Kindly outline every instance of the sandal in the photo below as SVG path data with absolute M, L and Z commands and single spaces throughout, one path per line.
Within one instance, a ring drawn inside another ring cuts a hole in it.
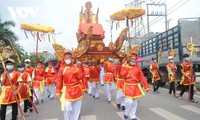
M 189 102 L 197 103 L 199 102 L 195 100 L 190 100 Z

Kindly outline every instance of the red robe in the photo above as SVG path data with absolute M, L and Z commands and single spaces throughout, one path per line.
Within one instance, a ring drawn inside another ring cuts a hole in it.
M 100 81 L 100 74 L 101 68 L 98 66 L 92 66 L 91 69 L 91 81 L 94 83 L 99 83 Z
M 0 98 L 0 104 L 6 105 L 11 104 L 16 102 L 16 100 L 12 90 L 9 82 L 8 78 L 7 76 L 5 82 L 3 86 L 4 86 L 2 90 L 2 92 Z M 14 90 L 17 90 L 18 82 L 19 81 L 17 81 L 20 75 L 21 74 L 17 71 L 14 71 L 12 75 L 11 77 L 10 75 L 10 80 L 13 86 Z M 3 77 L 4 76 L 5 76 L 4 72 L 1 76 L 1 80 Z
M 31 78 L 32 78 L 32 74 L 34 70 L 34 69 L 31 65 L 28 69 L 28 67 L 24 67 L 24 72 L 28 72 Z
M 120 73 L 121 67 L 122 69 L 122 64 L 121 63 L 117 63 L 116 66 L 116 88 L 119 90 L 123 90 L 124 88 L 124 80 L 121 76 Z
M 34 76 L 35 74 L 34 79 L 33 87 L 35 88 L 39 88 L 42 89 L 41 86 L 42 88 L 41 84 L 42 86 L 42 82 L 44 82 L 44 78 L 45 72 L 44 68 L 36 68 L 34 71 Z
M 55 81 L 55 77 L 56 71 L 54 67 L 47 67 L 45 70 L 45 82 L 47 86 L 53 86 Z
M 180 84 L 184 85 L 195 84 L 194 74 L 193 73 L 192 74 L 190 70 L 191 68 L 191 63 L 189 62 L 190 63 L 182 62 L 181 65 L 184 72 L 186 74 L 191 78 L 190 82 L 187 77 L 183 75 L 181 80 Z
M 177 68 L 175 63 L 168 63 L 166 66 L 167 72 L 169 68 L 171 72 L 170 74 L 168 71 L 168 78 L 169 82 L 174 82 L 176 79 L 176 72 Z
M 83 91 L 84 91 L 88 90 L 89 86 L 88 88 L 88 81 L 90 81 L 90 67 L 84 67 L 84 78 L 82 82 L 84 83 L 82 83 L 83 85 Z
M 21 100 L 24 100 L 28 99 L 27 93 L 28 95 L 27 90 L 28 92 L 28 81 L 29 83 L 28 78 L 30 78 L 29 73 L 27 72 L 25 72 L 20 75 L 20 76 L 22 80 L 23 84 L 23 86 L 20 90 L 19 92 L 20 96 L 19 94 Z
M 109 62 L 107 63 L 105 63 L 103 64 L 105 73 L 104 78 L 105 83 L 113 83 L 114 81 L 114 73 L 115 71 L 114 64 Z
M 75 67 L 74 65 L 69 65 L 71 66 L 65 66 L 61 67 L 57 75 L 56 80 L 57 84 L 56 85 L 56 95 L 60 95 L 61 93 L 61 91 L 64 95 L 65 100 L 71 101 L 75 101 L 81 99 L 83 96 L 81 81 L 81 79 L 82 81 L 84 76 L 82 70 L 80 67 L 76 68 Z
M 128 98 L 138 98 L 145 95 L 141 88 L 140 82 L 141 82 L 145 90 L 149 90 L 150 89 L 146 79 L 145 78 L 143 73 L 138 65 L 134 65 L 136 66 L 122 66 L 122 68 L 120 72 L 120 74 L 124 79 L 124 96 Z
M 159 73 L 158 72 L 159 67 L 157 63 L 152 62 L 150 66 L 150 70 L 153 74 L 152 75 L 152 82 L 153 84 L 154 80 L 160 80 L 161 78 Z

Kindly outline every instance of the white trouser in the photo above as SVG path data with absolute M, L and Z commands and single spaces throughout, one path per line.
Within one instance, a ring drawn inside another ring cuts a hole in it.
M 125 99 L 125 110 L 124 115 L 128 116 L 131 118 L 129 119 L 133 119 L 138 118 L 136 116 L 136 112 L 138 103 L 138 99 L 126 98 Z
M 116 99 L 116 104 L 120 104 L 121 106 L 125 106 L 124 98 L 123 94 L 123 90 L 117 90 Z
M 65 101 L 64 106 L 64 120 L 78 120 L 81 109 L 82 99 L 72 102 L 68 101 Z
M 46 85 L 46 90 L 48 97 L 50 94 L 50 98 L 54 98 L 55 94 L 55 86 L 54 85 L 50 86 L 51 85 L 47 86 Z
M 104 83 L 104 73 L 100 73 L 100 80 L 102 86 Z
M 114 92 L 115 88 L 115 83 L 114 82 L 112 83 L 106 83 L 105 86 L 106 93 L 108 101 L 111 101 L 111 97 L 113 92 Z
M 91 94 L 92 92 L 92 84 L 89 80 L 88 83 L 88 92 L 86 93 Z
M 37 98 L 38 98 L 39 102 L 41 99 L 44 99 L 44 92 L 42 95 L 40 92 L 40 88 L 34 88 L 34 92 L 35 92 L 36 96 L 35 96 L 34 94 L 33 96 L 35 103 L 37 100 Z M 36 99 L 36 97 L 37 96 L 37 97 Z
M 98 98 L 99 97 L 100 87 L 100 83 L 92 83 L 92 96 L 95 96 L 93 97 Z

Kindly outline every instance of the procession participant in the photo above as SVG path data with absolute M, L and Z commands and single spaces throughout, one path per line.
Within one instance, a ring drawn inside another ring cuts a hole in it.
M 183 74 L 182 79 L 180 83 L 182 86 L 183 84 L 182 89 L 179 95 L 179 99 L 182 99 L 182 96 L 186 90 L 189 90 L 189 85 L 191 85 L 191 89 L 189 95 L 190 93 L 190 99 L 189 97 L 190 101 L 188 102 L 193 102 L 198 103 L 196 102 L 198 101 L 194 100 L 193 96 L 194 98 L 194 85 L 195 83 L 194 74 L 195 73 L 191 72 L 192 67 L 192 63 L 191 62 L 188 54 L 184 54 L 183 56 L 183 60 L 184 60 L 181 64 L 181 73 Z
M 102 63 L 104 62 L 104 59 L 100 59 L 100 69 L 101 67 L 100 78 L 101 86 L 105 85 L 104 84 L 104 68 Z
M 108 58 L 108 62 L 104 62 L 103 64 L 105 73 L 104 78 L 106 93 L 108 102 L 110 103 L 111 102 L 111 98 L 112 94 L 113 93 L 115 88 L 114 79 L 114 67 L 113 60 L 112 58 Z
M 161 78 L 159 72 L 158 73 L 159 66 L 157 62 L 155 57 L 153 57 L 152 60 L 153 61 L 150 65 L 150 70 L 149 68 L 152 78 L 153 88 L 153 92 L 156 94 L 161 92 L 158 91 L 160 84 L 160 82 Z
M 29 73 L 24 71 L 24 65 L 25 64 L 21 63 L 18 65 L 18 69 L 17 69 L 20 73 L 20 78 L 19 76 L 18 81 L 22 82 L 23 83 L 23 87 L 20 89 L 19 94 L 20 99 L 24 101 L 24 110 L 23 110 L 26 116 L 28 112 L 27 113 L 29 106 L 29 99 L 28 101 L 30 87 L 31 85 L 31 78 L 29 74 Z
M 91 67 L 91 72 L 90 70 L 91 74 L 92 88 L 92 94 L 93 98 L 99 98 L 100 86 L 100 73 L 101 69 L 98 65 L 97 61 L 93 61 L 93 65 Z
M 2 92 L 0 98 L 1 109 L 0 116 L 1 120 L 6 120 L 6 110 L 8 105 L 11 105 L 12 107 L 12 120 L 17 120 L 18 110 L 17 99 L 16 101 L 15 95 L 18 99 L 18 93 L 23 85 L 19 80 L 20 84 L 20 85 L 18 83 L 18 79 L 20 75 L 20 73 L 19 72 L 15 70 L 14 65 L 15 65 L 15 61 L 13 59 L 9 59 L 5 61 L 6 70 L 4 72 L 1 76 L 1 84 Z M 13 86 L 14 90 L 13 92 L 12 88 Z M 12 85 L 12 87 L 10 83 L 11 81 Z M 17 87 L 18 85 L 20 86 L 18 87 Z M 9 75 L 9 79 L 8 77 Z M 10 82 L 9 81 L 10 80 Z
M 48 64 L 48 66 L 45 70 L 45 76 L 46 90 L 47 94 L 49 98 L 53 99 L 55 94 L 55 78 L 56 70 L 52 61 L 49 61 Z
M 29 73 L 29 76 L 32 78 L 30 79 L 34 79 L 32 77 L 33 70 L 34 72 L 34 67 L 31 66 L 31 60 L 29 59 L 25 59 L 24 64 L 25 62 L 24 71 L 25 72 Z M 30 89 L 31 93 L 30 97 L 33 102 L 33 85 L 31 80 L 31 84 Z M 33 110 L 32 105 L 29 101 L 29 111 L 32 112 Z
M 90 74 L 91 69 L 90 71 L 92 65 L 91 64 L 91 60 L 88 60 L 88 63 L 87 72 L 89 72 L 88 75 L 89 73 L 88 80 L 88 92 L 87 90 L 88 95 L 91 95 L 92 93 L 92 86 Z
M 89 89 L 88 83 L 90 80 L 90 70 L 88 62 L 85 62 L 84 65 L 84 69 L 83 67 L 84 71 L 84 76 L 85 74 L 83 81 L 83 89 L 84 91 L 88 91 Z
M 39 101 L 44 102 L 44 90 L 43 86 L 44 82 L 44 75 L 45 71 L 43 67 L 42 68 L 43 63 L 41 61 L 37 61 L 36 64 L 36 68 L 34 70 L 32 75 L 33 79 L 33 88 L 36 95 L 35 97 L 34 95 L 34 101 L 36 101 L 35 104 L 39 104 L 37 100 L 37 97 Z
M 176 96 L 176 90 L 175 89 L 176 85 L 175 87 L 176 82 L 175 84 L 176 79 L 176 75 L 177 67 L 173 60 L 174 59 L 173 56 L 169 56 L 168 58 L 169 62 L 166 66 L 166 68 L 168 72 L 168 79 L 170 84 L 169 91 L 170 96 L 171 95 L 173 90 L 173 95 Z
M 80 113 L 82 101 L 83 93 L 81 83 L 80 79 L 81 80 L 82 80 L 84 76 L 82 72 L 82 68 L 72 63 L 72 55 L 70 52 L 66 52 L 63 57 L 62 60 L 62 66 L 60 69 L 56 78 L 56 83 L 57 81 L 56 88 L 56 94 L 59 100 L 60 97 L 61 103 L 61 108 L 63 112 L 64 110 L 64 120 L 78 120 L 79 115 Z M 62 92 L 62 97 L 61 95 Z
M 125 102 L 125 106 L 124 119 L 127 120 L 129 116 L 131 120 L 137 120 L 136 113 L 138 102 L 138 98 L 143 96 L 145 95 L 143 91 L 142 90 L 140 82 L 142 83 L 143 87 L 146 91 L 149 91 L 150 89 L 146 79 L 145 78 L 143 73 L 140 67 L 137 62 L 137 58 L 138 58 L 136 54 L 132 54 L 131 58 L 128 62 L 128 66 L 126 62 L 122 67 L 120 73 L 121 76 L 124 80 L 124 90 Z
M 125 110 L 124 99 L 123 93 L 124 85 L 124 80 L 120 75 L 120 71 L 122 66 L 122 62 L 121 61 L 118 61 L 117 65 L 116 63 L 116 87 L 117 91 L 116 98 L 116 102 L 118 109 L 120 109 Z

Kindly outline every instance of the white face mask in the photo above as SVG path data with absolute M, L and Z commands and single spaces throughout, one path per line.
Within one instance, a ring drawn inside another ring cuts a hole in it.
M 156 62 L 158 61 L 154 60 L 152 61 Z
M 28 63 L 25 64 L 26 67 L 30 67 L 30 64 Z
M 65 59 L 65 63 L 68 65 L 71 64 L 71 59 Z
M 6 65 L 6 68 L 7 70 L 11 70 L 15 67 L 12 65 Z
M 20 72 L 23 72 L 24 70 L 24 68 L 18 68 L 19 73 Z
M 170 60 L 168 61 L 172 63 L 173 61 L 174 60 Z

